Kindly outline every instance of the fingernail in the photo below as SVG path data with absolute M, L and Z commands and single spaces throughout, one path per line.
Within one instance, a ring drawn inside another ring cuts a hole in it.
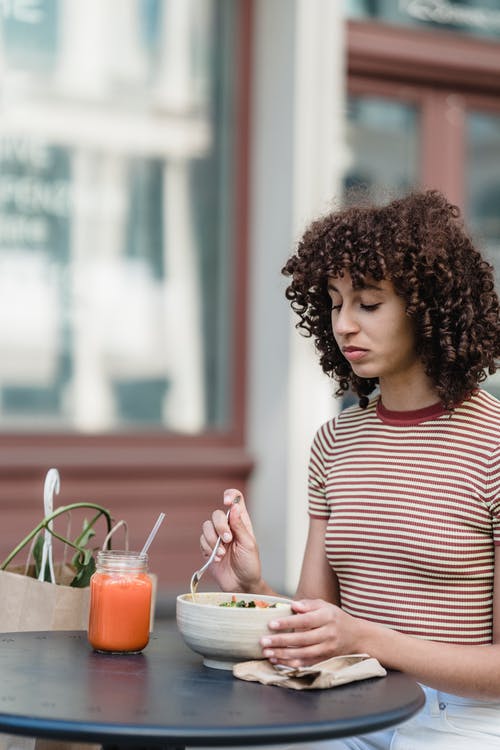
M 268 623 L 268 627 L 275 629 L 279 629 L 280 626 L 278 621 L 271 621 Z
M 263 652 L 263 656 L 267 658 L 272 657 L 274 656 L 274 652 L 268 649 L 265 649 Z
M 224 542 L 230 542 L 232 538 L 231 534 L 228 532 L 227 532 L 223 534 L 223 538 L 222 536 Z
M 262 638 L 260 642 L 262 647 L 271 646 L 272 642 L 270 638 L 265 637 L 263 638 Z

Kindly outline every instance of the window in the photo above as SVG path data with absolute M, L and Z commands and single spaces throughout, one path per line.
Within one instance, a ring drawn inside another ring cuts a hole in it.
M 239 251 L 234 217 L 238 215 L 236 99 L 239 83 L 238 37 L 242 3 L 223 0 L 35 0 L 2 4 L 3 72 L 3 106 L 0 137 L 0 424 L 3 431 L 67 430 L 91 434 L 150 429 L 195 435 L 210 430 L 228 430 L 234 421 L 234 283 Z

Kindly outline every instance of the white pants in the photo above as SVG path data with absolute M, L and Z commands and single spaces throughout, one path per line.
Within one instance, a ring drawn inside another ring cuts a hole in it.
M 290 745 L 288 750 L 400 750 L 500 750 L 500 702 L 485 701 L 462 698 L 422 686 L 426 696 L 425 706 L 416 716 L 395 728 L 362 736 L 336 740 L 306 743 L 299 745 Z
M 260 750 L 320 750 L 500 750 L 500 702 L 483 701 L 463 698 L 422 686 L 426 696 L 426 702 L 422 710 L 410 720 L 394 728 L 361 736 L 335 740 L 314 741 L 296 744 L 260 746 Z

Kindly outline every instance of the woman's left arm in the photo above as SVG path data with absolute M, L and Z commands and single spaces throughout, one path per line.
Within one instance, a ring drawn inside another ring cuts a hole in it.
M 296 666 L 309 665 L 336 655 L 358 653 L 367 653 L 376 658 L 387 668 L 412 674 L 418 681 L 435 689 L 465 697 L 495 700 L 500 700 L 500 546 L 495 548 L 495 576 L 493 606 L 493 643 L 485 645 L 468 645 L 444 643 L 417 638 L 369 621 L 353 617 L 338 607 L 321 600 L 302 600 L 294 604 L 296 614 L 289 618 L 282 618 L 269 625 L 273 632 L 261 641 L 264 656 L 273 662 Z M 294 628 L 293 632 L 279 633 L 288 628 Z

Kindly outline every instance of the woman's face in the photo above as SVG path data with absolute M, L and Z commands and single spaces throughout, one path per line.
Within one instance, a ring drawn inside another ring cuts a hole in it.
M 387 280 L 368 282 L 364 288 L 353 289 L 351 275 L 346 272 L 343 277 L 329 277 L 328 288 L 332 303 L 331 321 L 334 337 L 341 351 L 350 364 L 355 374 L 363 378 L 379 378 L 380 386 L 395 379 L 406 380 L 417 373 L 420 377 L 424 368 L 415 351 L 415 338 L 412 322 L 405 312 L 405 301 L 397 295 L 391 282 Z

